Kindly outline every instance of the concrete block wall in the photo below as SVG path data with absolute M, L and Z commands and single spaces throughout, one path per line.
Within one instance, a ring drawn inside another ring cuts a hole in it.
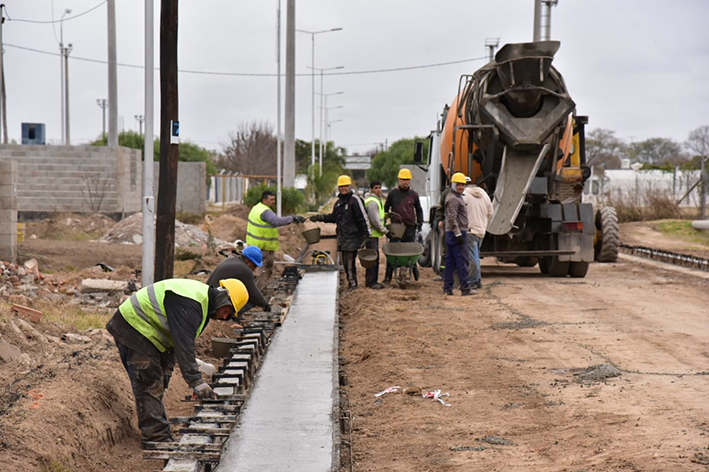
M 16 195 L 17 187 L 17 163 L 12 161 L 4 162 L 0 161 L 0 260 L 13 262 L 16 262 L 17 254 L 17 199 Z
M 0 162 L 13 161 L 17 163 L 17 210 L 24 212 L 93 212 L 130 214 L 141 211 L 143 187 L 142 179 L 143 165 L 140 151 L 121 147 L 113 149 L 107 147 L 81 146 L 0 145 Z M 177 212 L 204 213 L 206 206 L 206 164 L 199 162 L 179 162 L 178 170 Z M 157 198 L 158 163 L 155 162 L 155 195 Z

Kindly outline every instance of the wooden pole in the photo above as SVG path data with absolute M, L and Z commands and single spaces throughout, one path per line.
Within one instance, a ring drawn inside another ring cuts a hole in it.
M 171 144 L 171 121 L 178 122 L 178 66 L 177 62 L 178 34 L 178 0 L 161 0 L 160 52 L 161 117 L 160 134 L 160 160 L 157 207 L 155 267 L 155 281 L 173 277 L 174 263 L 175 225 L 177 175 L 179 155 L 179 144 Z

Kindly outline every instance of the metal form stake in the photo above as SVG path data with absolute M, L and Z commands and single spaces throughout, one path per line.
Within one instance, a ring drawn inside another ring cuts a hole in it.
M 154 151 L 153 136 L 154 82 L 154 9 L 153 0 L 145 0 L 145 54 L 144 58 L 145 104 L 145 131 L 143 155 L 143 194 L 142 207 L 143 215 L 142 271 L 142 287 L 154 283 L 155 235 L 154 189 L 153 155 Z

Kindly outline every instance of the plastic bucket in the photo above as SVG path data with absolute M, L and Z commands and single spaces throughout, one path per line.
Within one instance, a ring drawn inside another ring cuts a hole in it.
M 376 264 L 378 256 L 378 252 L 372 249 L 362 249 L 358 251 L 358 255 L 360 262 L 361 266 L 366 269 L 373 267 Z
M 222 358 L 229 357 L 231 348 L 235 347 L 238 340 L 230 338 L 223 338 L 211 337 L 212 347 L 212 351 L 215 357 L 220 357 Z
M 306 230 L 301 233 L 305 240 L 309 244 L 317 244 L 320 240 L 320 235 L 321 231 L 319 227 Z
M 401 239 L 405 233 L 406 227 L 405 225 L 398 223 L 391 223 L 386 226 L 387 230 L 389 231 L 393 239 Z

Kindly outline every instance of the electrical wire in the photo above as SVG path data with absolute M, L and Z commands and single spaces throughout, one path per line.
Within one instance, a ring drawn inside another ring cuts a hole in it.
M 472 58 L 467 59 L 422 65 L 401 67 L 396 68 L 376 69 L 322 74 L 325 75 L 358 75 L 382 73 L 404 71 L 429 68 L 458 64 L 483 60 L 487 60 L 486 56 L 482 57 Z M 206 71 L 179 69 L 178 72 L 182 73 L 200 75 L 230 76 L 247 77 L 277 77 L 277 73 L 250 73 L 228 72 Z M 54 56 L 59 56 L 61 54 L 22 46 L 5 43 L 6 47 L 14 48 L 37 53 Z M 71 56 L 71 60 L 76 60 L 94 63 L 107 64 L 107 61 L 80 57 L 76 56 Z M 139 69 L 144 69 L 144 66 L 140 65 L 121 63 L 117 63 L 118 66 Z M 311 73 L 302 73 L 294 75 L 304 77 L 311 77 Z M 159 71 L 159 68 L 154 69 Z
M 109 1 L 105 0 L 97 5 L 79 14 L 69 17 L 62 19 L 57 20 L 53 19 L 44 21 L 40 20 L 16 19 L 10 18 L 8 13 L 8 20 L 13 21 L 29 23 L 38 24 L 50 24 L 59 23 L 63 21 L 69 21 L 78 18 L 87 14 L 95 10 Z M 5 8 L 6 14 L 7 12 L 7 8 Z

